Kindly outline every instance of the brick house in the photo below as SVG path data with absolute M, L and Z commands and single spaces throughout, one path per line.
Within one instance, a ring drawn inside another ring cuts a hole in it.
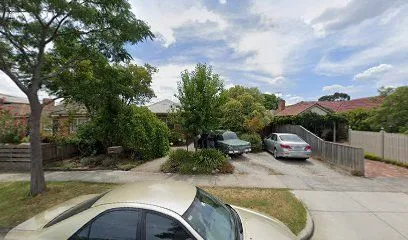
M 73 103 L 68 103 L 62 102 L 61 104 L 57 105 L 54 109 L 50 114 L 52 121 L 52 130 L 53 134 L 59 134 L 65 136 L 73 134 L 78 130 L 78 126 L 90 120 L 88 112 L 84 106 L 79 104 Z
M 347 101 L 302 101 L 293 105 L 285 106 L 285 102 L 284 100 L 279 103 L 278 108 L 274 113 L 274 115 L 279 116 L 293 116 L 300 115 L 307 112 L 312 112 L 316 113 L 320 115 L 326 115 L 330 113 L 339 113 L 351 111 L 357 109 L 370 109 L 379 107 L 384 101 L 384 97 L 377 96 L 379 97 L 370 97 L 355 99 Z
M 379 107 L 384 101 L 384 97 L 377 96 L 375 97 L 369 97 L 361 98 L 345 101 L 302 101 L 298 103 L 292 105 L 286 106 L 283 99 L 279 104 L 277 110 L 273 110 L 271 111 L 274 116 L 296 116 L 301 115 L 305 113 L 312 112 L 321 115 L 326 115 L 332 113 L 342 113 L 358 109 L 371 109 Z M 336 134 L 347 135 L 348 126 L 344 124 L 339 124 L 338 129 L 336 129 L 336 125 L 337 124 L 333 123 L 333 129 L 328 129 L 321 135 L 325 136 L 327 132 L 333 132 L 333 139 L 336 139 Z
M 0 106 L 5 107 L 10 110 L 10 112 L 13 116 L 15 118 L 23 120 L 27 123 L 30 117 L 30 106 L 27 98 L 14 96 L 0 93 Z M 41 132 L 47 134 L 52 132 L 52 121 L 49 115 L 53 110 L 55 106 L 54 101 L 48 98 L 45 98 L 41 101 L 45 104 L 42 111 L 41 122 Z

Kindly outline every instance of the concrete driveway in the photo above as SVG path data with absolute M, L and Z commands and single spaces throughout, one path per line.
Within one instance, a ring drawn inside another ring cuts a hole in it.
M 337 170 L 322 162 L 312 159 L 304 161 L 290 159 L 286 160 L 276 160 L 271 154 L 264 152 L 256 154 L 249 154 L 232 160 L 238 172 L 242 174 L 256 174 L 261 175 L 278 174 L 277 178 L 286 186 L 293 189 L 293 193 L 305 203 L 309 209 L 315 222 L 315 232 L 312 239 L 324 240 L 329 239 L 371 239 L 408 239 L 408 193 L 408 178 L 381 178 L 371 179 L 351 176 L 344 172 Z

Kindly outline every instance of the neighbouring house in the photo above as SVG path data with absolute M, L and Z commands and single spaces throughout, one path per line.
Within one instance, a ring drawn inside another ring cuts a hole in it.
M 347 101 L 302 101 L 298 103 L 292 105 L 286 106 L 284 99 L 279 104 L 277 110 L 273 110 L 272 113 L 275 116 L 296 116 L 301 115 L 305 113 L 312 112 L 321 115 L 326 115 L 332 113 L 342 113 L 350 111 L 357 109 L 371 109 L 379 107 L 384 101 L 384 97 L 378 96 L 374 97 L 370 97 L 355 99 Z M 341 134 L 345 135 L 348 127 L 345 125 L 339 125 L 337 130 L 335 122 L 333 124 L 333 129 L 329 129 L 322 134 L 324 136 L 328 131 L 332 131 L 334 141 L 336 138 L 336 132 L 340 132 Z
M 357 109 L 370 109 L 378 107 L 383 103 L 384 97 L 377 96 L 379 97 L 370 97 L 355 99 L 347 101 L 302 101 L 293 105 L 285 106 L 285 102 L 283 99 L 278 106 L 278 110 L 274 111 L 274 115 L 279 116 L 294 116 L 302 114 L 308 112 L 312 112 L 316 113 L 320 115 L 326 115 L 330 113 L 338 113 L 350 111 Z
M 171 129 L 175 128 L 174 127 L 174 125 L 170 123 L 169 119 L 169 115 L 172 111 L 176 109 L 177 106 L 179 106 L 179 104 L 172 101 L 168 99 L 165 99 L 147 106 L 149 110 L 155 114 L 156 114 L 157 117 L 167 124 L 167 126 Z
M 14 96 L 0 93 L 0 105 L 5 107 L 10 110 L 10 112 L 14 117 L 19 119 L 28 121 L 30 117 L 30 107 L 29 102 L 27 98 L 23 97 Z M 53 100 L 49 98 L 43 98 L 42 102 L 44 105 L 42 112 L 41 121 L 41 133 L 52 133 L 52 122 L 49 116 L 50 112 L 54 111 L 55 104 Z
M 89 121 L 90 119 L 87 109 L 83 105 L 75 103 L 69 103 L 63 102 L 55 107 L 54 111 L 51 112 L 50 115 L 52 119 L 52 130 L 53 134 L 57 134 L 65 136 L 73 134 L 78 130 L 79 125 Z

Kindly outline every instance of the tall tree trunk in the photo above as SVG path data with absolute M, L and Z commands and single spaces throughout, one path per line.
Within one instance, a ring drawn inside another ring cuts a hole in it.
M 42 108 L 37 93 L 29 93 L 28 97 L 30 104 L 31 111 L 30 120 L 30 137 L 31 159 L 31 174 L 30 189 L 30 193 L 34 196 L 44 191 L 45 187 L 45 182 L 42 161 L 42 153 L 40 131 L 40 124 L 41 114 Z

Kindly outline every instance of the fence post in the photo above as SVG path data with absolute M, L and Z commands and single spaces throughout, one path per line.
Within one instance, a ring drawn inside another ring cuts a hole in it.
M 348 133 L 348 139 L 349 145 L 352 145 L 352 140 L 351 142 L 352 135 L 351 137 L 352 133 L 352 129 L 350 125 L 349 124 Z
M 336 142 L 336 121 L 333 121 L 333 142 Z
M 385 159 L 385 145 L 384 147 L 385 143 L 384 139 L 385 137 L 385 132 L 383 127 L 381 127 L 380 135 L 381 141 L 381 147 L 380 145 L 381 149 L 380 147 L 381 153 L 381 158 L 384 159 Z

